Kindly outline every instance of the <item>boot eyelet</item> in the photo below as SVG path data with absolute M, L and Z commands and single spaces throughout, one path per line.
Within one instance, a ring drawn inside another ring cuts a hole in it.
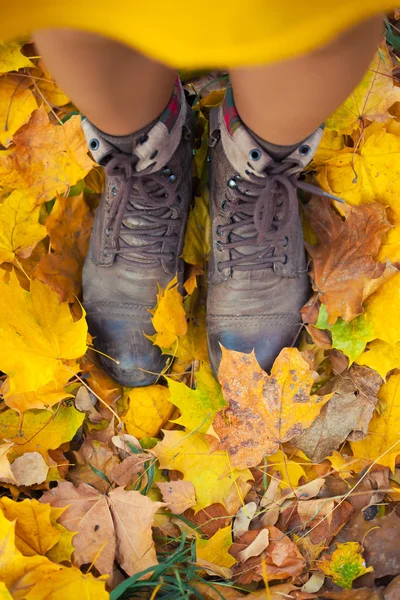
M 256 161 L 260 160 L 261 156 L 261 152 L 259 149 L 255 148 L 256 149 L 252 149 L 249 154 L 249 158 L 254 161 Z
M 286 254 L 285 253 L 284 258 L 283 264 L 286 265 L 288 262 L 288 255 Z
M 177 178 L 175 174 L 171 174 L 168 178 L 168 182 L 169 181 L 172 183 L 176 182 Z
M 192 156 L 194 157 L 196 154 L 196 150 L 194 149 L 192 149 Z
M 149 137 L 148 135 L 144 135 L 139 139 L 139 143 L 142 145 L 148 141 Z
M 228 187 L 230 187 L 232 189 L 237 187 L 236 179 L 232 178 L 227 182 Z
M 116 185 L 113 185 L 111 188 L 111 192 L 112 196 L 116 197 L 115 196 L 117 195 L 118 189 Z
M 111 230 L 108 228 L 106 228 L 105 231 L 105 235 L 106 237 L 110 237 L 111 233 Z
M 309 145 L 305 144 L 299 147 L 299 152 L 301 156 L 306 156 L 311 152 L 311 148 Z
M 109 255 L 107 251 L 105 249 L 103 252 L 103 256 L 106 257 L 110 256 Z
M 222 243 L 219 239 L 217 242 L 216 240 L 216 246 L 217 250 L 221 252 L 223 251 Z
M 285 235 L 283 242 L 283 247 L 287 247 L 289 242 L 289 238 L 286 236 Z
M 222 272 L 221 265 L 220 261 L 219 263 L 218 261 L 216 264 L 217 271 L 220 273 Z
M 89 146 L 92 151 L 94 151 L 98 150 L 100 143 L 99 145 L 99 140 L 96 138 L 92 138 L 89 143 Z
M 226 199 L 225 201 L 224 199 L 221 204 L 221 210 L 224 212 L 228 210 L 227 203 Z
M 151 154 L 150 159 L 152 159 L 156 158 L 156 157 L 158 154 L 158 150 L 156 150 Z
M 167 167 L 166 167 L 162 170 L 162 174 L 166 176 L 171 174 L 171 170 Z
M 182 198 L 180 194 L 177 194 L 176 199 L 176 201 L 179 205 L 182 202 Z
M 221 236 L 223 233 L 220 228 L 220 226 L 217 226 L 215 231 L 217 236 Z

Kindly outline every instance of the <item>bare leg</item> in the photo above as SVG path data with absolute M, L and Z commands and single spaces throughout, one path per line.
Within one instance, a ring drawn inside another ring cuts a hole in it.
M 356 26 L 342 35 L 327 46 L 309 55 L 267 66 L 233 69 L 230 73 L 236 107 L 244 123 L 262 138 L 274 144 L 289 145 L 300 141 L 310 134 L 345 100 L 361 79 L 371 60 L 382 33 L 382 16 L 377 16 Z
M 100 129 L 112 135 L 127 135 L 142 128 L 160 115 L 170 99 L 176 75 L 174 70 L 150 59 L 128 47 L 108 39 L 84 32 L 66 29 L 36 31 L 34 37 L 47 66 L 59 84 L 82 112 Z

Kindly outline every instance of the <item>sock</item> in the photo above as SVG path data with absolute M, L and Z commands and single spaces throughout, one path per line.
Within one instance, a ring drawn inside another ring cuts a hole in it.
M 304 140 L 292 145 L 280 145 L 269 142 L 261 138 L 250 129 L 251 136 L 252 135 L 263 149 L 276 161 L 282 160 L 288 156 L 301 145 Z

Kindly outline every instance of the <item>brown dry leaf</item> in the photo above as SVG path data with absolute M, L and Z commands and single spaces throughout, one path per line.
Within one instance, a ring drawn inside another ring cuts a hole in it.
M 378 401 L 377 395 L 383 382 L 382 378 L 370 368 L 353 365 L 349 371 L 335 377 L 325 386 L 320 390 L 321 394 L 334 393 L 330 400 L 322 409 L 319 415 L 306 431 L 296 438 L 295 445 L 300 449 L 314 462 L 319 462 L 331 454 L 350 436 L 352 440 L 361 439 L 367 435 L 369 424 Z
M 108 495 L 103 495 L 85 483 L 81 484 L 76 488 L 70 482 L 64 482 L 43 495 L 41 500 L 59 508 L 67 507 L 58 522 L 69 530 L 78 532 L 73 541 L 74 549 L 74 564 L 80 565 L 94 562 L 96 569 L 101 573 L 112 573 L 115 558 L 127 574 L 132 575 L 157 563 L 151 528 L 154 520 L 154 513 L 164 504 L 152 500 L 135 491 L 126 491 L 122 488 L 112 489 Z
M 96 488 L 99 492 L 108 492 L 110 485 L 106 480 L 110 481 L 114 467 L 119 464 L 118 458 L 105 443 L 95 439 L 88 435 L 79 450 L 74 452 L 75 466 L 69 470 L 69 476 L 72 482 L 76 485 L 83 482 L 91 485 Z M 105 477 L 105 479 L 97 472 L 94 469 L 101 472 Z
M 37 205 L 55 197 L 57 193 L 62 194 L 66 192 L 70 186 L 75 184 L 87 174 L 94 164 L 87 154 L 87 147 L 81 127 L 79 116 L 73 116 L 61 126 L 51 123 L 43 106 L 33 112 L 29 122 L 21 127 L 13 138 L 15 145 L 6 151 L 0 151 L 0 176 L 3 185 L 8 185 L 11 189 L 25 190 L 37 199 Z
M 88 247 L 93 221 L 93 213 L 85 202 L 83 193 L 78 196 L 58 196 L 46 223 L 46 227 L 50 237 L 51 247 L 51 252 L 42 257 L 34 272 L 33 276 L 51 287 L 58 295 L 61 301 L 73 301 L 76 296 L 80 297 L 81 289 L 81 280 L 83 263 Z
M 115 464 L 112 468 L 110 475 L 111 480 L 123 487 L 134 484 L 139 478 L 139 473 L 143 472 L 145 462 L 149 460 L 149 457 L 145 453 L 141 454 L 136 454 L 129 456 L 119 464 Z
M 294 543 L 281 531 L 272 525 L 267 528 L 270 542 L 262 556 L 252 557 L 243 563 L 239 564 L 234 567 L 234 580 L 240 584 L 247 584 L 253 581 L 262 581 L 265 576 L 268 582 L 278 579 L 287 579 L 290 577 L 295 578 L 301 573 L 305 565 L 305 561 Z M 233 543 L 230 549 L 230 553 L 236 558 L 259 534 L 259 530 L 252 530 L 244 534 L 240 540 Z
M 268 547 L 269 543 L 269 533 L 268 529 L 262 529 L 258 534 L 256 538 L 243 550 L 239 552 L 238 557 L 239 561 L 243 563 L 247 560 L 252 557 L 258 556 Z
M 172 513 L 181 514 L 186 510 L 196 504 L 195 488 L 191 482 L 187 481 L 177 480 L 178 481 L 164 482 L 159 482 L 156 484 L 162 493 L 163 499 L 167 507 Z
M 21 456 L 15 459 L 15 460 L 11 466 L 12 471 L 16 479 L 19 486 L 29 486 L 42 483 L 46 480 L 48 474 L 49 468 L 41 454 L 37 452 L 26 452 Z
M 375 260 L 384 235 L 391 227 L 386 217 L 385 207 L 377 203 L 351 207 L 344 205 L 342 210 L 346 213 L 346 221 L 341 218 L 324 199 L 313 197 L 309 204 L 305 206 L 306 215 L 317 236 L 319 242 L 317 246 L 307 245 L 307 249 L 313 259 L 313 286 L 328 313 L 330 325 L 334 323 L 339 316 L 348 322 L 363 312 L 362 302 L 365 298 L 366 285 L 369 280 L 381 277 L 386 265 Z
M 97 400 L 93 394 L 89 391 L 85 385 L 81 385 L 78 390 L 76 394 L 74 403 L 76 409 L 82 412 L 86 412 L 86 415 L 89 421 L 93 423 L 101 423 L 102 419 L 102 415 L 95 409 L 95 405 Z
M 199 532 L 203 533 L 206 537 L 212 537 L 219 529 L 227 527 L 230 525 L 233 516 L 229 512 L 222 504 L 211 504 L 210 506 L 195 513 L 192 508 L 186 510 L 183 516 L 197 526 Z M 177 522 L 180 527 L 181 522 L 177 521 Z
M 323 498 L 321 499 L 316 499 L 304 501 L 299 501 L 296 508 L 299 516 L 303 524 L 308 525 L 318 520 L 326 519 L 328 526 L 332 520 L 333 510 L 335 506 L 334 500 L 327 498 Z
M 356 511 L 362 510 L 368 506 L 378 504 L 382 502 L 390 487 L 389 479 L 390 471 L 388 467 L 383 467 L 379 465 L 375 465 L 372 469 L 367 472 L 361 472 L 357 478 L 353 479 L 348 478 L 347 483 L 354 488 L 354 494 L 349 495 L 348 500 Z
M 256 466 L 264 456 L 272 454 L 278 450 L 280 443 L 289 441 L 311 425 L 330 396 L 312 396 L 310 391 L 314 382 L 312 372 L 299 351 L 294 348 L 286 348 L 281 351 L 272 368 L 270 376 L 262 370 L 257 361 L 254 352 L 247 354 L 223 349 L 218 377 L 221 384 L 224 398 L 230 404 L 228 408 L 214 417 L 214 428 L 221 441 L 222 447 L 228 451 L 232 465 L 239 468 Z
M 377 589 L 376 590 L 368 588 L 360 588 L 362 589 L 350 590 L 343 590 L 339 592 L 324 592 L 320 593 L 319 597 L 323 600 L 388 600 L 383 596 L 381 591 Z M 393 598 L 393 600 L 397 600 L 397 598 Z
M 388 585 L 384 591 L 384 600 L 397 600 L 400 596 L 400 576 L 396 576 L 394 580 Z

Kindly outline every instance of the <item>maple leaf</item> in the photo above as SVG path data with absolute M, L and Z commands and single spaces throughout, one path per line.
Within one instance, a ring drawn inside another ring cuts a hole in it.
M 78 532 L 72 541 L 75 549 L 74 563 L 80 565 L 93 562 L 100 573 L 112 573 L 114 559 L 116 559 L 127 574 L 132 575 L 158 563 L 157 561 L 151 528 L 153 524 L 155 512 L 165 504 L 156 502 L 136 491 L 127 491 L 122 488 L 115 488 L 106 495 L 100 493 L 89 485 L 82 483 L 76 488 L 70 482 L 63 482 L 43 495 L 40 501 L 59 508 L 68 507 L 59 518 L 59 523 L 71 531 Z
M 105 577 L 95 579 L 90 573 L 84 574 L 74 567 L 62 567 L 51 562 L 48 558 L 39 555 L 31 556 L 24 556 L 15 545 L 15 538 L 16 522 L 8 520 L 0 510 L 0 555 L 2 559 L 0 563 L 0 580 L 6 587 L 14 600 L 39 600 L 54 598 L 54 590 L 57 589 L 57 596 L 66 598 L 75 597 L 86 598 L 95 597 L 101 600 L 107 600 L 109 596 L 105 589 Z
M 162 469 L 177 470 L 183 473 L 183 481 L 190 481 L 195 487 L 197 504 L 193 507 L 196 512 L 213 504 L 221 504 L 226 506 L 227 499 L 232 489 L 236 492 L 235 482 L 241 477 L 245 482 L 253 477 L 248 469 L 239 469 L 232 468 L 229 458 L 225 452 L 217 451 L 211 452 L 206 436 L 199 433 L 189 435 L 182 431 L 172 430 L 174 431 L 164 431 L 164 439 L 149 451 L 156 456 Z
M 387 383 L 382 386 L 379 393 L 379 398 L 385 407 L 380 414 L 375 414 L 371 420 L 368 431 L 368 435 L 365 439 L 358 441 L 350 442 L 352 451 L 355 458 L 362 459 L 367 459 L 372 462 L 375 461 L 380 465 L 387 466 L 394 472 L 397 457 L 400 453 L 400 441 L 399 437 L 400 423 L 400 374 L 393 374 L 389 379 Z
M 33 65 L 29 58 L 22 54 L 21 49 L 24 44 L 17 41 L 11 41 L 7 42 L 0 42 L 0 74 L 18 70 L 21 68 L 32 67 Z
M 388 111 L 395 102 L 400 100 L 400 90 L 395 84 L 393 76 L 393 63 L 386 44 L 383 44 L 376 53 L 363 79 L 342 105 L 326 121 L 326 127 L 345 133 L 351 134 L 356 128 L 360 128 L 365 120 L 374 121 L 384 121 L 391 116 Z
M 93 221 L 93 215 L 82 195 L 69 197 L 58 196 L 46 223 L 46 227 L 50 237 L 51 247 L 52 252 L 42 257 L 35 270 L 33 276 L 49 286 L 58 294 L 60 301 L 73 301 L 75 296 L 79 296 L 81 291 L 81 281 L 83 262 L 87 252 Z
M 348 542 L 339 545 L 332 555 L 318 562 L 318 567 L 327 575 L 331 577 L 336 584 L 346 589 L 351 589 L 354 580 L 368 572 L 373 571 L 372 567 L 366 568 L 364 560 L 362 556 L 362 546 L 356 542 Z
M 187 330 L 186 334 L 180 337 L 177 342 L 167 349 L 163 349 L 163 353 L 172 355 L 179 360 L 175 360 L 173 366 L 173 372 L 182 372 L 186 371 L 188 367 L 193 360 L 198 360 L 203 362 L 208 361 L 207 334 L 206 333 L 206 309 L 200 292 L 197 288 L 193 293 L 184 300 L 183 304 L 186 315 L 187 323 Z M 179 361 L 183 366 L 181 371 L 177 368 Z
M 193 208 L 189 214 L 185 236 L 184 246 L 182 256 L 185 262 L 189 264 L 196 265 L 202 268 L 206 267 L 210 251 L 210 234 L 211 228 L 209 212 L 209 192 L 207 188 L 203 187 L 201 195 L 196 196 Z
M 164 290 L 159 286 L 157 297 L 157 304 L 155 308 L 150 311 L 153 316 L 151 320 L 154 328 L 157 333 L 151 336 L 147 336 L 153 343 L 161 348 L 168 348 L 177 342 L 179 337 L 185 335 L 187 331 L 187 324 L 185 312 L 183 306 L 183 300 L 179 290 L 178 279 L 176 275 L 168 284 Z
M 77 411 L 72 407 L 61 407 L 53 413 L 49 411 L 25 411 L 22 422 L 20 416 L 15 410 L 5 410 L 0 417 L 0 437 L 15 443 L 10 449 L 10 457 L 15 458 L 27 452 L 39 452 L 47 464 L 51 463 L 48 453 L 49 450 L 57 449 L 62 444 L 71 440 L 84 421 L 84 414 Z
M 306 460 L 302 459 L 301 464 L 292 458 L 289 459 L 282 450 L 279 450 L 268 457 L 267 468 L 269 474 L 275 473 L 279 473 L 281 480 L 279 484 L 280 488 L 290 487 L 291 489 L 297 486 L 301 477 L 307 476 L 303 467 Z
M 17 481 L 11 467 L 10 462 L 8 457 L 8 453 L 12 447 L 14 443 L 5 443 L 0 445 L 0 481 L 8 483 L 17 484 Z
M 170 393 L 169 388 L 156 384 L 143 388 L 124 388 L 124 399 L 129 402 L 128 410 L 123 417 L 125 426 L 128 433 L 138 438 L 155 436 L 168 420 L 171 415 L 174 408 L 170 401 Z
M 360 365 L 365 365 L 378 372 L 385 382 L 388 372 L 398 367 L 400 363 L 400 344 L 393 345 L 378 339 L 372 341 L 360 356 L 356 359 L 356 363 Z
M 178 481 L 164 482 L 158 482 L 156 483 L 162 494 L 163 500 L 170 511 L 175 514 L 181 514 L 186 510 L 196 504 L 195 489 L 192 483 L 187 481 L 176 480 Z
M 39 223 L 39 217 L 40 207 L 35 208 L 35 200 L 28 196 L 24 192 L 14 191 L 11 195 L 6 198 L 0 206 L 0 262 L 13 262 L 16 256 L 22 258 L 26 258 L 30 256 L 37 243 L 47 235 L 46 228 Z
M 170 401 L 180 409 L 181 416 L 173 422 L 186 428 L 186 430 L 207 433 L 210 428 L 215 414 L 227 405 L 222 395 L 221 387 L 215 378 L 211 369 L 207 363 L 202 363 L 199 370 L 195 375 L 196 387 L 194 391 L 182 382 L 177 382 L 167 377 L 169 389 L 171 394 Z
M 111 474 L 115 466 L 120 464 L 118 458 L 109 447 L 100 441 L 93 439 L 89 436 L 87 436 L 78 451 L 73 452 L 75 466 L 70 470 L 69 475 L 72 482 L 76 485 L 82 482 L 89 484 L 101 492 L 107 492 L 110 486 L 109 482 L 111 478 Z
M 309 427 L 331 395 L 320 397 L 311 395 L 310 391 L 314 382 L 311 370 L 296 348 L 286 348 L 281 351 L 272 368 L 270 376 L 262 370 L 258 363 L 254 352 L 247 354 L 223 349 L 218 377 L 222 387 L 223 396 L 230 406 L 223 413 L 217 414 L 214 420 L 214 428 L 221 441 L 221 446 L 228 451 L 233 466 L 241 468 L 256 466 L 265 455 L 274 454 L 279 448 L 279 444 L 290 440 Z
M 43 106 L 33 112 L 29 122 L 21 127 L 13 138 L 14 145 L 10 150 L 0 152 L 0 176 L 3 184 L 15 189 L 28 191 L 40 204 L 55 197 L 57 193 L 63 194 L 73 185 L 87 174 L 94 164 L 87 154 L 87 147 L 80 124 L 80 117 L 73 116 L 61 126 L 52 124 Z
M 27 292 L 21 288 L 14 273 L 11 273 L 9 283 L 0 280 L 0 309 L 2 316 L 0 327 L 2 342 L 0 349 L 0 368 L 9 375 L 9 390 L 5 395 L 6 403 L 8 394 L 36 391 L 52 381 L 65 384 L 74 372 L 64 363 L 70 360 L 80 358 L 86 351 L 87 324 L 84 317 L 74 323 L 68 303 L 60 303 L 56 293 L 39 281 L 31 281 L 31 291 Z M 31 406 L 19 407 L 25 410 Z
M 333 325 L 329 325 L 327 310 L 322 303 L 319 313 L 317 322 L 314 326 L 319 329 L 327 330 L 331 333 L 332 341 L 332 347 L 342 351 L 349 359 L 351 364 L 358 358 L 365 348 L 367 343 L 376 337 L 374 333 L 372 325 L 365 313 L 358 316 L 348 323 L 339 317 Z
M 234 565 L 237 561 L 228 551 L 232 544 L 232 529 L 230 525 L 229 527 L 219 529 L 210 539 L 202 539 L 197 536 L 196 545 L 196 560 L 197 564 L 205 568 L 206 572 L 211 575 L 219 574 L 228 579 L 231 577 L 230 567 Z
M 27 85 L 22 82 L 20 77 L 10 75 L 10 76 L 0 78 L 0 144 L 6 147 L 10 144 L 13 136 L 19 128 L 28 121 L 32 113 L 37 107 L 37 103 L 32 91 Z M 1 45 L 0 47 L 0 70 L 1 68 Z
M 364 299 L 367 280 L 379 278 L 385 269 L 385 265 L 375 260 L 379 250 L 383 236 L 391 227 L 387 220 L 384 207 L 376 203 L 357 207 L 343 207 L 346 217 L 345 221 L 333 211 L 326 201 L 314 197 L 305 208 L 307 217 L 318 238 L 318 246 L 307 245 L 307 249 L 313 260 L 313 286 L 328 314 L 330 325 L 339 317 L 348 322 L 363 312 L 362 303 Z
M 57 84 L 49 72 L 44 63 L 43 60 L 39 60 L 37 64 L 38 77 L 36 85 L 45 99 L 53 106 L 61 107 L 69 103 L 70 100 Z
M 365 301 L 365 318 L 368 322 L 374 333 L 373 337 L 378 338 L 390 344 L 394 345 L 400 342 L 400 320 L 397 318 L 390 318 L 390 315 L 398 315 L 400 311 L 400 296 L 399 292 L 400 282 L 400 272 L 386 282 Z

